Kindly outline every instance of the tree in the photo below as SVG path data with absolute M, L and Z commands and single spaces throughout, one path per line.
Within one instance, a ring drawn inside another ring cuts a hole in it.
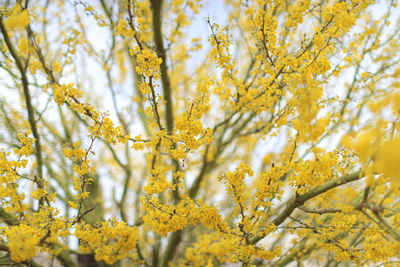
M 56 1 L 7 0 L 1 3 L 0 29 L 1 33 L 0 78 L 2 85 L 0 104 L 1 118 L 0 189 L 1 265 L 38 266 L 46 263 L 37 255 L 46 255 L 63 266 L 221 266 L 236 262 L 246 266 L 284 266 L 296 263 L 317 266 L 399 264 L 400 248 L 400 152 L 399 116 L 400 98 L 400 13 L 395 1 L 349 0 L 227 1 L 218 14 L 226 13 L 227 19 L 218 25 L 213 17 L 204 16 L 220 2 L 187 0 Z

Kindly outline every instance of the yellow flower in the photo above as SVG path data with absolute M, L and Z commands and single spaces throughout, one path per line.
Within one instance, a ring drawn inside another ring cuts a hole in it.
M 40 188 L 36 189 L 32 194 L 32 197 L 35 199 L 39 199 L 47 195 L 48 191 L 47 193 L 47 190 Z
M 122 222 L 120 222 L 115 219 L 112 219 L 108 222 L 103 222 L 100 228 L 93 228 L 88 225 L 78 225 L 75 231 L 75 236 L 83 242 L 82 247 L 84 250 L 89 248 L 94 251 L 96 261 L 104 260 L 107 264 L 113 264 L 115 261 L 123 259 L 128 256 L 134 257 L 132 251 L 136 246 L 138 238 L 138 229 L 135 227 L 131 227 Z
M 37 247 L 39 243 L 41 238 L 41 234 L 36 230 L 28 225 L 23 224 L 18 226 L 14 226 L 7 229 L 5 233 L 8 239 L 8 246 L 11 253 L 11 257 L 13 261 L 18 263 L 26 260 L 30 259 L 36 255 L 38 251 L 38 247 Z
M 55 61 L 52 65 L 52 69 L 54 74 L 60 73 L 62 71 L 62 67 L 60 62 L 59 61 Z
M 23 37 L 21 38 L 20 39 L 18 45 L 18 49 L 22 55 L 27 55 L 29 51 L 29 42 L 27 38 Z
M 29 24 L 30 23 L 30 19 L 28 11 L 26 9 L 22 9 L 21 5 L 19 3 L 17 4 L 16 4 L 11 12 L 11 15 L 7 17 L 7 20 L 5 21 L 5 25 L 9 30 L 13 30 L 17 29 L 18 30 L 22 30 L 26 28 Z

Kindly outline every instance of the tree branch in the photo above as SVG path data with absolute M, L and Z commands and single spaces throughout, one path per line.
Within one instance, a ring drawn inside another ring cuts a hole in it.
M 42 188 L 43 186 L 40 181 L 40 179 L 43 179 L 43 162 L 42 157 L 40 137 L 38 131 L 36 121 L 34 117 L 34 109 L 32 105 L 30 92 L 29 91 L 29 86 L 28 79 L 26 73 L 26 68 L 22 64 L 21 59 L 20 59 L 11 42 L 10 38 L 6 29 L 3 22 L 3 20 L 0 16 L 0 28 L 5 42 L 10 53 L 14 59 L 18 69 L 21 75 L 21 79 L 25 100 L 28 115 L 28 119 L 32 132 L 33 136 L 35 139 L 35 154 L 37 161 L 37 173 L 39 177 L 37 184 L 38 188 Z M 40 207 L 42 203 L 42 198 L 39 202 Z
M 173 112 L 173 107 L 172 103 L 171 90 L 166 59 L 166 54 L 163 42 L 162 31 L 162 10 L 163 0 L 151 0 L 152 18 L 153 18 L 152 25 L 153 31 L 153 35 L 157 56 L 163 60 L 160 66 L 161 75 L 161 79 L 163 90 L 164 99 L 166 102 L 166 115 L 167 132 L 170 133 L 172 132 L 174 123 Z
M 288 202 L 286 207 L 271 223 L 278 226 L 284 222 L 293 212 L 297 208 L 303 205 L 307 201 L 311 199 L 332 189 L 344 184 L 355 181 L 364 177 L 359 170 L 349 175 L 342 176 L 333 180 L 331 180 L 322 185 L 315 188 L 301 195 L 292 197 Z M 266 236 L 263 232 L 261 235 L 256 236 L 251 239 L 250 243 L 255 244 Z

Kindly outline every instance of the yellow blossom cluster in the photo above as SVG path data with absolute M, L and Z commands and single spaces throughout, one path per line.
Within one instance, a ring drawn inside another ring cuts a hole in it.
M 246 165 L 242 163 L 236 168 L 235 172 L 227 172 L 224 177 L 225 181 L 226 189 L 227 193 L 231 195 L 233 199 L 233 202 L 237 205 L 237 209 L 241 210 L 243 216 L 243 206 L 247 206 L 246 203 L 250 195 L 245 191 L 246 187 L 244 181 L 246 174 L 253 177 L 253 171 L 250 166 Z M 236 211 L 239 212 L 239 210 Z
M 19 51 L 23 56 L 27 56 L 29 54 L 30 50 L 29 40 L 27 38 L 23 37 L 22 36 L 19 40 L 18 45 L 17 47 Z
M 24 156 L 26 157 L 30 155 L 33 151 L 33 145 L 35 141 L 35 139 L 30 137 L 31 132 L 29 130 L 24 132 L 19 132 L 17 135 L 18 139 L 21 144 L 21 148 L 15 148 L 13 152 L 19 156 Z
M 21 224 L 21 225 L 9 227 L 10 228 L 3 229 L 5 235 L 8 239 L 8 246 L 10 250 L 12 260 L 18 263 L 32 258 L 39 252 L 38 245 L 41 239 L 44 237 L 45 233 L 43 230 L 38 230 L 30 226 L 25 224 Z
M 162 61 L 162 59 L 158 57 L 154 51 L 147 49 L 145 49 L 141 50 L 138 46 L 134 48 L 136 49 L 132 49 L 128 52 L 133 56 L 134 55 L 136 56 L 137 64 L 136 71 L 139 75 L 143 75 L 148 78 L 153 77 L 156 81 L 160 76 L 160 74 L 159 67 Z
M 61 215 L 59 210 L 52 207 L 43 207 L 39 212 L 26 214 L 26 220 L 30 226 L 35 228 L 38 233 L 43 233 L 40 245 L 41 251 L 45 251 L 54 255 L 59 255 L 65 248 L 63 244 L 63 239 L 64 239 L 71 235 L 70 230 L 72 228 L 73 224 L 69 219 Z
M 90 196 L 90 192 L 86 191 L 85 186 L 93 182 L 93 178 L 89 175 L 95 173 L 96 167 L 94 166 L 90 166 L 90 160 L 88 159 L 88 155 L 92 148 L 90 147 L 84 151 L 80 146 L 80 141 L 73 143 L 70 148 L 64 146 L 64 155 L 70 159 L 74 161 L 73 171 L 78 175 L 73 177 L 73 189 L 78 193 L 74 196 L 80 201 Z M 78 205 L 74 201 L 69 201 L 69 205 L 74 208 L 78 208 Z M 93 143 L 96 137 L 92 137 L 92 145 Z
M 21 5 L 18 2 L 13 8 L 5 21 L 5 26 L 10 30 L 22 30 L 26 28 L 29 24 L 30 23 L 30 19 L 29 14 L 27 9 L 23 9 Z
M 171 29 L 171 33 L 169 33 L 169 41 L 175 43 L 179 42 L 180 39 L 184 33 L 182 31 L 185 27 L 189 26 L 192 22 L 190 18 L 186 12 L 182 12 L 182 6 L 185 10 L 187 8 L 191 10 L 195 14 L 199 14 L 199 8 L 202 7 L 202 0 L 172 0 L 171 3 L 171 18 L 173 17 L 172 25 L 179 25 Z
M 94 124 L 88 128 L 91 135 L 97 136 L 101 136 L 109 142 L 113 144 L 120 143 L 126 143 L 129 138 L 129 136 L 125 134 L 123 128 L 120 126 L 115 126 L 111 119 L 107 116 L 98 111 L 92 106 L 90 104 L 79 102 L 82 95 L 81 91 L 75 87 L 73 83 L 68 84 L 49 84 L 43 87 L 46 91 L 50 87 L 52 88 L 54 100 L 60 105 L 67 104 L 71 110 L 83 115 L 87 116 L 93 120 Z
M 256 184 L 257 191 L 255 195 L 255 200 L 251 204 L 256 214 L 259 208 L 263 209 L 265 207 L 270 207 L 272 204 L 272 200 L 276 199 L 280 200 L 282 196 L 283 192 L 282 188 L 285 183 L 281 180 L 286 174 L 289 170 L 287 166 L 274 166 L 268 171 L 261 173 L 255 182 Z M 258 215 L 262 215 L 262 213 Z
M 201 112 L 196 108 L 192 108 L 192 113 L 188 114 L 184 112 L 178 117 L 176 119 L 176 127 L 177 133 L 171 137 L 177 143 L 184 143 L 175 148 L 170 150 L 172 156 L 176 159 L 183 159 L 188 151 L 193 150 L 197 150 L 201 145 L 206 144 L 210 144 L 213 139 L 213 133 L 212 129 L 208 128 L 204 129 L 201 120 Z
M 188 223 L 188 211 L 186 207 L 186 203 L 181 203 L 177 206 L 169 206 L 161 204 L 158 199 L 154 197 L 148 198 L 142 196 L 141 201 L 142 205 L 146 213 L 142 219 L 153 228 L 155 232 L 161 235 L 166 236 L 170 232 L 174 232 L 178 230 L 182 230 Z
M 328 153 L 318 156 L 313 160 L 300 161 L 292 164 L 288 163 L 289 169 L 291 169 L 291 173 L 288 178 L 289 182 L 297 187 L 297 192 L 304 193 L 308 191 L 311 185 L 316 186 L 320 185 L 327 181 L 336 177 L 337 170 L 339 163 L 339 156 L 335 153 Z
M 179 204 L 174 206 L 161 204 L 159 200 L 154 197 L 142 197 L 141 201 L 146 211 L 146 213 L 143 219 L 147 223 L 151 225 L 156 232 L 164 236 L 171 232 L 184 229 L 189 224 L 196 225 L 199 223 L 210 230 L 226 232 L 230 232 L 228 225 L 224 221 L 217 207 L 204 204 L 199 199 L 196 205 L 192 200 L 191 200 L 186 197 Z
M 116 34 L 131 38 L 132 37 L 134 36 L 134 32 L 128 25 L 127 21 L 122 19 L 121 19 L 116 27 Z
M 216 234 L 206 234 L 199 237 L 197 243 L 192 247 L 186 249 L 185 254 L 185 262 L 178 266 L 185 266 L 189 265 L 198 266 L 213 266 L 214 259 L 216 259 L 220 262 L 232 262 L 230 263 L 240 262 L 249 263 L 253 257 L 268 260 L 274 259 L 280 255 L 281 250 L 278 246 L 271 251 L 265 250 L 261 248 L 249 245 L 243 244 L 241 239 L 234 235 Z
M 400 137 L 397 136 L 392 139 L 386 138 L 382 131 L 383 121 L 377 123 L 376 128 L 365 129 L 352 138 L 350 137 L 343 138 L 343 143 L 354 151 L 359 158 L 364 167 L 364 171 L 368 178 L 368 184 L 383 183 L 389 182 L 393 188 L 399 188 L 396 186 L 399 175 L 397 167 L 400 164 L 399 159 Z M 379 178 L 374 175 L 379 173 L 380 174 Z
M 36 256 L 39 250 L 48 252 L 56 256 L 62 252 L 64 248 L 60 238 L 64 238 L 70 235 L 69 228 L 71 228 L 73 224 L 66 218 L 59 215 L 59 210 L 50 207 L 46 207 L 35 213 L 26 213 L 25 218 L 19 225 L 3 227 L 1 230 L 4 237 L 8 239 L 7 246 L 11 253 L 12 260 L 18 263 L 28 260 Z
M 70 159 L 77 160 L 78 160 L 84 157 L 86 153 L 80 146 L 81 142 L 77 141 L 69 147 L 64 147 L 64 155 Z
M 28 208 L 27 204 L 22 202 L 25 198 L 25 194 L 17 192 L 19 186 L 18 181 L 22 177 L 18 174 L 18 170 L 26 168 L 29 161 L 25 158 L 32 153 L 35 140 L 29 136 L 30 131 L 18 133 L 18 138 L 21 144 L 21 148 L 15 148 L 14 153 L 18 156 L 17 160 L 10 159 L 12 155 L 10 152 L 0 151 L 0 183 L 1 181 L 0 190 L 0 197 L 2 200 L 2 204 L 7 212 L 15 213 L 24 211 Z
M 97 261 L 102 261 L 102 260 L 108 264 L 112 264 L 117 261 L 129 257 L 134 260 L 136 256 L 134 252 L 138 239 L 138 229 L 135 227 L 131 227 L 115 219 L 109 220 L 111 221 L 105 222 L 98 226 L 92 226 L 85 224 L 80 224 L 76 226 L 75 232 L 75 236 L 81 240 L 80 247 L 82 251 L 93 251 Z

